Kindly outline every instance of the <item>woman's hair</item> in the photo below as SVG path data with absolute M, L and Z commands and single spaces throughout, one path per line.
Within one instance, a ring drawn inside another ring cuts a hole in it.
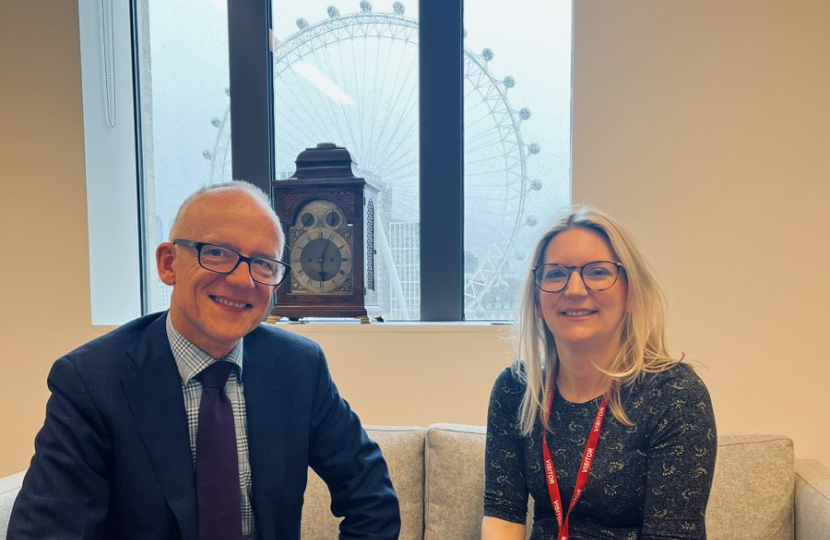
M 679 363 L 683 359 L 673 359 L 668 355 L 665 343 L 665 302 L 663 294 L 647 262 L 627 232 L 609 216 L 599 210 L 587 206 L 575 208 L 560 217 L 538 241 L 531 262 L 532 266 L 543 264 L 546 250 L 552 239 L 561 232 L 575 227 L 595 232 L 608 242 L 612 251 L 623 266 L 628 285 L 627 305 L 623 317 L 621 347 L 606 370 L 598 367 L 610 380 L 610 385 L 606 395 L 613 415 L 624 425 L 633 425 L 624 410 L 621 398 L 621 387 L 632 383 L 643 374 L 661 372 Z M 548 428 L 544 404 L 558 368 L 558 358 L 554 337 L 542 317 L 538 315 L 538 293 L 531 269 L 524 286 L 520 310 L 514 326 L 516 351 L 519 361 L 514 368 L 517 374 L 527 384 L 519 413 L 521 430 L 524 435 L 530 435 L 537 418 Z

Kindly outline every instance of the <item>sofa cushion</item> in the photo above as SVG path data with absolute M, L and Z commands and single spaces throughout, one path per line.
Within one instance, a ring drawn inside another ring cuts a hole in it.
M 401 509 L 402 521 L 400 540 L 421 540 L 423 531 L 424 459 L 424 442 L 426 429 L 419 427 L 380 427 L 365 426 L 369 437 L 379 444 L 390 471 L 390 475 L 398 497 Z M 318 540 L 338 538 L 340 520 L 331 514 L 331 499 L 326 484 L 309 468 L 309 477 L 305 497 L 302 521 L 302 539 Z
M 481 427 L 453 424 L 434 424 L 428 428 L 426 436 L 426 453 L 425 457 L 426 479 L 424 504 L 425 520 L 424 540 L 479 540 L 482 515 L 485 428 Z
M 792 540 L 793 533 L 794 456 L 792 441 L 786 437 L 776 436 L 753 435 L 749 436 L 720 436 L 711 497 L 707 509 L 707 534 L 710 539 L 745 539 Z

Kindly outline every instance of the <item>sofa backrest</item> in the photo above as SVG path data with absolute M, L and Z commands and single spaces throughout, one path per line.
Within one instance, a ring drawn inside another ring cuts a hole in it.
M 479 540 L 482 511 L 485 431 L 483 427 L 453 424 L 436 424 L 427 428 L 367 427 L 370 436 L 379 443 L 388 462 L 392 479 L 401 502 L 404 521 L 401 540 L 433 540 Z M 793 540 L 794 453 L 791 440 L 785 437 L 753 435 L 749 436 L 724 436 L 720 438 L 712 491 L 707 511 L 707 534 L 709 539 L 750 540 L 761 538 L 772 540 Z M 336 538 L 338 521 L 330 515 L 328 494 L 323 482 L 311 472 L 303 517 L 303 538 L 313 539 Z
M 779 436 L 722 436 L 719 441 L 712 493 L 707 510 L 707 535 L 710 540 L 753 540 L 761 538 L 772 540 L 793 540 L 793 526 L 794 454 L 791 439 Z M 426 435 L 425 540 L 451 539 L 456 540 L 479 540 L 482 511 L 485 430 L 481 427 L 437 423 L 429 428 Z
M 426 429 L 422 427 L 403 427 L 367 426 L 367 431 L 370 437 L 379 444 L 390 470 L 390 475 L 401 505 L 402 525 L 400 540 L 419 540 L 423 537 L 424 461 L 424 448 Z M 331 501 L 327 486 L 310 468 L 303 510 L 302 527 L 302 539 L 337 539 L 339 520 L 332 516 L 330 507 Z
M 794 539 L 793 514 L 794 503 L 795 462 L 792 440 L 781 436 L 748 435 L 744 436 L 724 436 L 719 438 L 718 450 L 712 492 L 707 508 L 706 520 L 708 537 L 715 540 L 720 539 L 751 540 L 761 538 L 772 540 L 790 540 Z
M 402 540 L 479 540 L 482 511 L 485 430 L 481 427 L 451 424 L 435 424 L 427 429 L 416 427 L 367 427 L 369 434 L 381 447 L 400 501 L 402 513 Z M 792 441 L 784 436 L 748 436 L 724 436 L 720 438 L 712 492 L 707 511 L 707 533 L 710 540 L 752 540 L 760 538 L 772 540 L 793 540 L 794 459 Z M 329 494 L 323 482 L 310 470 L 304 506 L 302 538 L 311 540 L 338 538 L 338 520 L 331 515 Z M 24 472 L 0 479 L 0 539 L 5 537 L 9 514 L 22 481 Z
M 425 497 L 425 540 L 436 540 L 451 539 L 455 540 L 480 539 L 482 512 L 485 428 L 481 427 L 452 424 L 435 424 L 428 429 L 426 437 L 426 452 L 425 456 L 426 470 Z

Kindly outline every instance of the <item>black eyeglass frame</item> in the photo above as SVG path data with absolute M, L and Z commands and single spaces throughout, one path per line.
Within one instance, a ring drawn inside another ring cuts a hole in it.
M 562 292 L 566 289 L 575 270 L 578 269 L 580 277 L 586 289 L 596 292 L 600 292 L 608 290 L 614 286 L 618 280 L 621 272 L 625 270 L 625 266 L 621 262 L 600 260 L 598 261 L 591 261 L 582 265 L 572 266 L 563 265 L 558 263 L 546 263 L 534 266 L 531 269 L 532 276 L 536 287 L 545 292 L 554 293 Z M 593 265 L 598 263 L 607 263 L 615 266 L 617 270 L 614 280 L 611 284 L 606 287 L 600 289 L 592 288 L 584 278 L 584 269 L 588 266 Z M 548 266 L 558 266 L 568 270 L 568 276 L 562 287 L 556 290 L 552 290 L 544 289 L 539 282 L 537 274 L 537 270 Z
M 222 275 L 228 275 L 234 272 L 242 262 L 247 263 L 251 279 L 256 282 L 264 285 L 277 287 L 283 283 L 286 276 L 290 273 L 291 269 L 290 265 L 276 259 L 265 257 L 247 257 L 233 249 L 223 245 L 205 242 L 196 242 L 184 239 L 175 239 L 171 242 L 175 245 L 180 245 L 197 250 L 197 260 L 201 268 Z M 236 254 L 238 258 L 237 262 L 229 271 L 225 272 L 206 267 L 201 261 L 202 249 L 207 246 L 210 246 L 226 250 Z M 285 268 L 278 282 L 274 283 L 268 283 L 261 280 L 254 276 L 252 268 L 252 261 L 261 260 L 274 263 Z

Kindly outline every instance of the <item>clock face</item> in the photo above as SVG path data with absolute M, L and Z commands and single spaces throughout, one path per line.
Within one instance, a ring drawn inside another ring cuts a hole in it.
M 292 270 L 291 290 L 293 294 L 350 294 L 353 289 L 351 235 L 352 229 L 346 222 L 342 209 L 332 202 L 320 199 L 311 201 L 300 210 L 296 225 L 291 228 L 291 249 L 290 253 Z

